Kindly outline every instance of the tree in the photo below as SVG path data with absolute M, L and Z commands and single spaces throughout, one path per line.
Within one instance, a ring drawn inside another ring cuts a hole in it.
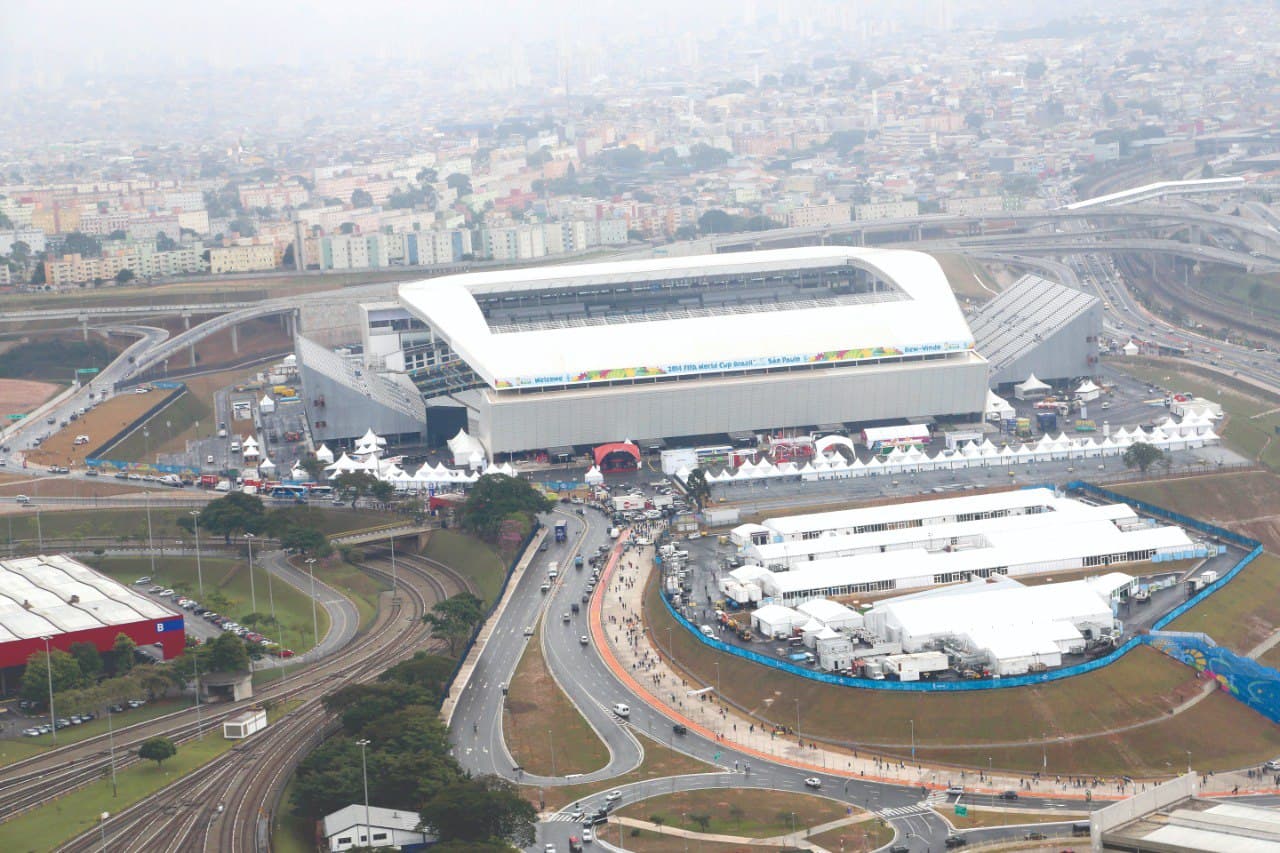
M 375 480 L 370 489 L 370 496 L 382 506 L 389 504 L 395 495 L 396 492 L 394 484 L 384 480 Z
M 360 188 L 358 188 L 353 191 L 350 199 L 352 207 L 356 208 L 360 208 L 372 206 L 373 202 L 373 198 L 369 192 Z
M 257 229 L 253 222 L 247 218 L 242 216 L 233 220 L 230 224 L 230 229 L 243 237 L 254 237 L 257 233 Z
M 115 229 L 106 236 L 109 241 L 123 241 L 127 239 L 127 233 L 121 229 Z
M 433 636 L 444 639 L 448 645 L 450 656 L 456 656 L 459 644 L 470 638 L 474 630 L 483 617 L 483 602 L 472 594 L 463 592 L 436 603 L 428 614 L 423 617 L 423 622 L 430 626 Z
M 346 235 L 354 234 L 356 227 L 354 223 L 348 221 L 340 224 L 339 229 L 341 234 Z
M 701 831 L 706 832 L 711 822 L 711 817 L 709 814 L 701 813 L 689 813 L 689 818 L 694 824 L 698 826 Z
M 63 252 L 67 254 L 78 254 L 84 257 L 100 257 L 102 249 L 100 241 L 95 237 L 76 231 L 67 234 L 63 242 Z
M 472 187 L 470 178 L 464 174 L 458 173 L 453 173 L 446 177 L 446 185 L 457 192 L 458 197 L 463 197 L 472 194 Z
M 166 760 L 176 755 L 177 749 L 172 741 L 164 737 L 154 737 L 145 741 L 140 745 L 138 754 L 141 759 L 155 761 L 158 768 Z
M 0 230 L 13 230 L 14 226 L 13 223 L 9 217 L 3 213 L 0 213 Z
M 660 814 L 655 814 L 650 816 L 649 821 L 658 827 L 659 834 L 661 834 L 662 827 L 665 823 L 665 817 Z
M 48 656 L 44 651 L 34 652 L 27 660 L 21 683 L 21 697 L 30 701 L 39 702 L 47 700 L 51 672 L 53 692 L 58 693 L 86 686 L 89 682 L 82 671 L 76 658 L 64 651 L 53 648 Z
M 307 473 L 309 478 L 313 481 L 320 481 L 324 477 L 325 463 L 317 459 L 314 454 L 310 454 L 298 462 Z
M 1211 163 L 1207 162 L 1203 165 L 1201 172 L 1201 178 L 1206 179 L 1210 179 L 1215 177 L 1215 170 Z
M 171 251 L 177 248 L 178 244 L 164 232 L 158 232 L 155 239 L 157 251 Z M 181 228 L 180 235 L 181 237 Z
M 201 510 L 199 518 L 200 528 L 216 535 L 223 535 L 225 544 L 229 544 L 232 534 L 251 533 L 258 534 L 263 530 L 266 518 L 265 508 L 260 497 L 239 492 L 233 492 L 224 497 L 209 503 Z
M 464 528 L 492 541 L 497 539 L 504 521 L 515 518 L 526 524 L 531 523 L 531 515 L 548 511 L 556 504 L 530 483 L 518 478 L 496 474 L 482 476 L 473 486 L 461 511 L 461 523 Z
M 1165 455 L 1164 451 L 1146 442 L 1135 442 L 1128 447 L 1122 457 L 1126 467 L 1131 468 L 1137 467 L 1142 473 L 1146 473 L 1151 466 L 1162 459 Z
M 379 480 L 367 471 L 354 471 L 342 474 L 333 479 L 333 487 L 343 498 L 351 501 L 353 508 L 359 498 L 371 494 L 374 486 Z
M 705 212 L 699 217 L 698 224 L 699 231 L 704 234 L 729 233 L 737 229 L 734 217 L 722 210 L 713 209 Z
M 125 268 L 118 271 L 114 278 L 117 284 L 125 284 L 135 279 L 133 271 L 127 268 Z
M 249 656 L 244 641 L 233 633 L 222 633 L 205 647 L 205 670 L 211 672 L 237 672 L 249 670 Z
M 113 643 L 112 653 L 114 672 L 120 674 L 128 673 L 133 667 L 135 661 L 136 643 L 129 635 L 121 632 L 116 637 Z
M 1113 117 L 1118 114 L 1119 108 L 1116 102 L 1109 93 L 1104 93 L 1101 100 L 1101 106 L 1105 117 Z
M 536 811 L 532 803 L 522 797 L 513 785 L 494 775 L 465 780 L 441 790 L 424 805 L 420 813 L 424 825 L 428 827 L 444 842 L 486 843 L 496 841 L 505 841 L 518 847 L 526 847 L 533 843 Z
M 327 538 L 322 531 L 313 527 L 296 525 L 287 529 L 280 537 L 280 543 L 283 548 L 295 550 L 303 554 L 321 557 L 327 556 L 332 550 Z
M 39 260 L 33 269 L 31 277 L 31 284 L 37 285 L 46 284 L 45 262 Z
M 1037 59 L 1028 63 L 1025 69 L 1026 78 L 1030 80 L 1038 80 L 1042 78 L 1046 72 L 1047 68 L 1046 62 L 1041 59 Z
M 69 648 L 69 653 L 75 658 L 82 673 L 88 680 L 96 679 L 101 673 L 103 669 L 103 660 L 95 645 L 87 642 L 72 643 Z
M 685 487 L 688 494 L 701 509 L 711 498 L 711 490 L 706 476 L 706 472 L 703 468 L 699 467 L 692 470 L 686 480 Z
M 294 248 L 294 244 L 291 242 L 287 247 L 282 257 L 281 266 L 286 268 L 294 266 L 296 262 Z
M 438 180 L 438 174 L 436 170 L 432 168 L 423 168 L 415 175 L 415 179 L 419 184 L 423 186 L 436 183 Z

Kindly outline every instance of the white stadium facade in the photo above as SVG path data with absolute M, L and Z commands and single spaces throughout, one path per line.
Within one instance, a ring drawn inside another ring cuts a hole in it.
M 490 454 L 591 445 L 626 439 L 674 439 L 840 423 L 870 424 L 980 415 L 986 399 L 988 370 L 940 266 L 930 256 L 912 251 L 835 247 L 806 248 L 468 273 L 401 285 L 400 302 L 428 329 L 424 340 L 405 354 L 406 368 L 425 396 L 428 420 L 446 416 L 480 440 Z

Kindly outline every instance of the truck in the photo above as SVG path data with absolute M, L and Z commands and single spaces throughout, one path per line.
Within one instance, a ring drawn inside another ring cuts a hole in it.
M 563 543 L 567 541 L 567 521 L 561 521 L 555 521 L 554 530 L 555 541 L 558 543 Z

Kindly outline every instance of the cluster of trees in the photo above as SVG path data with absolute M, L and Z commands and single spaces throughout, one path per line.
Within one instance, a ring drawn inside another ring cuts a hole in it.
M 463 528 L 487 541 L 496 541 L 505 522 L 518 522 L 524 531 L 532 529 L 535 514 L 550 511 L 556 503 L 527 481 L 498 474 L 482 476 L 473 486 L 461 510 L 459 518 Z
M 430 626 L 433 636 L 446 640 L 450 656 L 456 656 L 461 645 L 471 638 L 483 619 L 484 613 L 484 601 L 469 593 L 461 593 L 435 604 L 430 612 L 423 617 L 423 621 Z
M 283 547 L 318 557 L 328 556 L 332 549 L 323 531 L 322 516 L 318 511 L 305 507 L 293 506 L 269 511 L 259 496 L 233 492 L 222 498 L 208 503 L 200 512 L 198 519 L 200 530 L 224 537 L 229 545 L 231 537 L 246 534 L 273 536 L 278 539 Z M 178 519 L 178 525 L 189 532 L 196 526 L 193 520 L 184 517 Z
M 422 652 L 385 672 L 375 683 L 345 686 L 324 699 L 325 705 L 341 718 L 341 730 L 303 760 L 295 777 L 293 801 L 296 812 L 310 821 L 350 804 L 364 801 L 360 740 L 369 740 L 366 755 L 370 802 L 381 806 L 419 812 L 423 822 L 441 841 L 434 851 L 461 851 L 506 850 L 511 845 L 526 846 L 534 841 L 535 808 L 510 784 L 494 777 L 468 778 L 453 758 L 447 730 L 437 713 L 456 663 L 454 659 Z
M 759 215 L 748 217 L 733 214 L 717 209 L 712 209 L 704 213 L 698 220 L 698 230 L 703 234 L 731 233 L 747 231 L 763 231 L 779 227 L 780 223 L 764 215 Z
M 174 690 L 182 690 L 198 673 L 243 671 L 249 668 L 249 647 L 235 634 L 223 634 L 205 646 L 188 646 L 183 657 L 151 665 L 136 665 L 136 644 L 127 634 L 119 633 L 110 652 L 102 653 L 91 643 L 73 643 L 69 651 L 53 649 L 49 655 L 42 651 L 34 653 L 27 660 L 20 687 L 21 697 L 41 705 L 47 703 L 51 676 L 55 706 L 59 713 L 74 713 L 99 710 L 111 705 L 142 697 L 154 702 Z

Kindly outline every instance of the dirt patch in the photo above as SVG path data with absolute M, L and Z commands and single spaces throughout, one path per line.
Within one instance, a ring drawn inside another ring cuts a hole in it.
M 122 430 L 159 402 L 165 391 L 153 391 L 146 394 L 125 393 L 117 395 L 98 405 L 77 420 L 51 433 L 39 448 L 26 454 L 27 463 L 39 465 L 64 465 L 68 467 L 83 467 L 86 455 L 96 451 L 108 439 Z M 87 444 L 76 446 L 73 441 L 80 435 L 88 435 L 90 440 Z
M 15 379 L 0 379 L 0 417 L 10 414 L 24 414 L 33 410 L 60 391 L 62 387 L 54 383 Z

